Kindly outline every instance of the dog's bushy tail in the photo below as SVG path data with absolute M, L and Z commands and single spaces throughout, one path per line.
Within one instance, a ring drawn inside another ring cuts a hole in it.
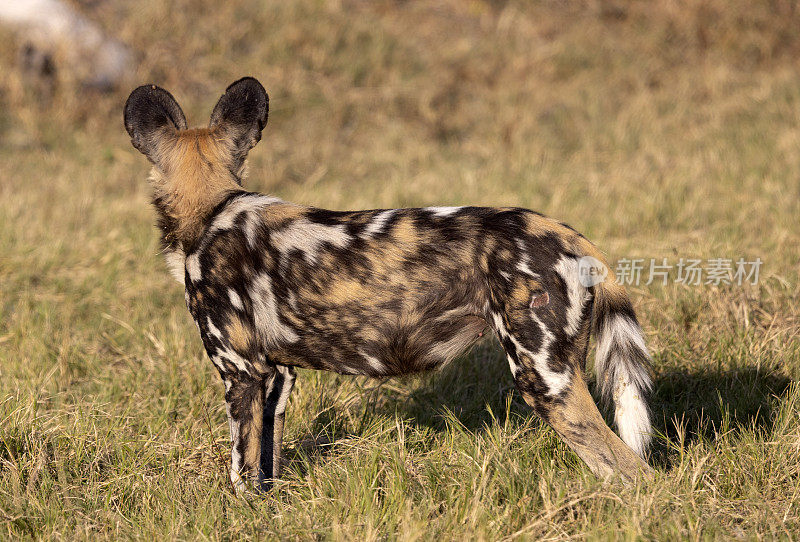
M 609 406 L 613 398 L 615 425 L 622 440 L 641 456 L 645 456 L 651 440 L 651 424 L 647 400 L 652 387 L 649 356 L 640 327 L 627 294 L 622 286 L 617 282 L 610 268 L 605 280 L 594 286 L 593 326 L 597 344 L 595 363 L 596 376 L 603 404 Z
M 647 403 L 652 386 L 650 367 L 650 357 L 644 341 L 643 334 L 626 291 L 617 281 L 613 271 L 601 253 L 583 237 L 575 245 L 576 252 L 583 254 L 579 267 L 582 279 L 587 277 L 584 273 L 588 266 L 594 268 L 590 283 L 581 282 L 594 293 L 593 328 L 597 344 L 595 368 L 598 385 L 603 405 L 609 407 L 613 400 L 615 425 L 622 440 L 643 458 L 646 454 L 651 440 L 650 412 Z

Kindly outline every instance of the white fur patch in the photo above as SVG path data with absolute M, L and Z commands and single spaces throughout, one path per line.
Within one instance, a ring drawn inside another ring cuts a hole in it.
M 251 249 L 255 248 L 257 239 L 256 238 L 258 230 L 259 218 L 258 214 L 250 212 L 245 221 L 244 228 L 245 234 L 247 241 L 248 245 Z
M 487 323 L 482 319 L 476 319 L 464 324 L 456 333 L 447 340 L 435 343 L 430 350 L 432 355 L 446 363 L 451 361 L 464 351 L 474 342 L 483 335 Z M 445 322 L 474 315 L 480 311 L 478 307 L 465 305 L 442 312 L 435 320 Z
M 254 195 L 249 195 L 236 198 L 223 209 L 214 219 L 209 230 L 212 231 L 226 230 L 233 227 L 236 219 L 242 212 L 249 212 L 260 209 L 267 205 L 281 202 L 281 200 L 272 196 Z
M 222 333 L 216 326 L 212 321 L 210 315 L 207 318 L 207 326 L 210 334 L 216 338 L 224 344 L 224 337 Z
M 430 350 L 432 355 L 446 362 L 451 361 L 465 350 L 475 339 L 474 334 L 467 331 L 462 334 L 457 334 L 447 341 L 437 343 L 432 346 Z
M 233 350 L 227 347 L 227 342 L 223 334 L 214 324 L 210 317 L 207 317 L 207 325 L 209 333 L 220 341 L 224 345 L 226 345 L 226 349 L 218 351 L 214 357 L 212 357 L 212 362 L 220 368 L 220 360 L 225 360 L 231 363 L 240 371 L 250 374 L 249 365 L 248 361 Z
M 531 277 L 535 278 L 539 278 L 539 275 L 532 270 L 529 265 L 529 258 L 525 250 L 524 243 L 518 239 L 516 243 L 521 255 L 520 261 L 517 263 L 516 268 L 519 271 Z
M 312 264 L 316 262 L 318 253 L 323 244 L 328 243 L 339 248 L 345 247 L 352 241 L 352 237 L 346 233 L 345 225 L 328 226 L 312 222 L 306 219 L 299 219 L 292 222 L 284 228 L 270 233 L 270 239 L 273 245 L 284 256 L 295 249 L 302 252 L 307 262 Z
M 507 356 L 507 358 L 511 372 L 513 377 L 516 377 L 517 370 L 518 368 L 511 356 Z
M 395 209 L 389 209 L 377 214 L 367 225 L 361 235 L 364 238 L 368 238 L 380 232 L 385 228 L 386 224 L 396 211 Z
M 627 444 L 642 458 L 649 446 L 651 438 L 651 426 L 648 408 L 636 387 L 625 379 L 617 383 L 614 394 L 615 406 L 615 422 L 621 438 Z
M 250 297 L 253 307 L 253 315 L 256 332 L 260 335 L 267 346 L 274 347 L 282 343 L 297 341 L 299 337 L 292 328 L 282 323 L 278 316 L 277 305 L 270 276 L 263 272 L 253 280 L 253 286 L 250 292 Z
M 385 366 L 380 360 L 373 356 L 367 354 L 363 352 L 359 351 L 359 353 L 376 372 L 381 373 L 385 372 Z
M 581 323 L 581 318 L 584 307 L 589 298 L 589 294 L 587 290 L 580 282 L 580 280 L 577 260 L 571 257 L 563 256 L 554 266 L 554 270 L 561 276 L 566 286 L 569 305 L 566 311 L 567 324 L 565 325 L 564 330 L 568 337 L 572 337 L 577 334 Z
M 188 256 L 185 260 L 185 265 L 187 273 L 188 271 L 190 281 L 194 283 L 199 282 L 202 278 L 202 273 L 200 264 L 199 259 L 199 252 L 194 252 Z
M 243 466 L 243 458 L 237 447 L 237 444 L 240 438 L 240 423 L 232 417 L 230 407 L 230 403 L 226 403 L 226 411 L 228 418 L 232 444 L 230 477 L 236 492 L 239 493 L 245 489 L 246 484 L 240 472 Z
M 211 360 L 213 365 L 222 373 L 224 373 L 228 371 L 228 369 L 223 362 L 223 360 L 220 356 L 216 355 L 210 357 Z
M 553 340 L 554 336 L 541 321 L 537 316 L 532 314 L 531 316 L 533 320 L 540 328 L 542 335 L 542 343 L 537 353 L 524 348 L 512 334 L 511 340 L 515 345 L 519 354 L 526 355 L 534 362 L 534 366 L 544 382 L 548 389 L 547 395 L 556 395 L 562 392 L 565 387 L 570 383 L 571 372 L 567 369 L 562 373 L 556 372 L 550 369 L 548 361 L 550 357 L 549 347 Z
M 502 337 L 506 337 L 508 334 L 505 328 L 501 315 L 497 313 L 492 313 L 492 318 L 494 326 L 498 333 Z
M 164 254 L 167 266 L 170 273 L 178 283 L 185 286 L 185 264 L 186 256 L 182 249 L 175 250 L 169 250 Z
M 605 323 L 602 331 L 599 333 L 596 356 L 597 369 L 599 373 L 603 373 L 605 369 L 604 363 L 608 360 L 610 351 L 614 344 L 630 345 L 640 350 L 647 356 L 647 350 L 641 330 L 637 324 L 630 319 L 622 315 L 617 314 L 608 319 Z
M 272 415 L 279 415 L 285 413 L 285 409 L 290 395 L 294 385 L 295 377 L 291 372 L 288 367 L 282 366 L 278 366 L 277 369 L 281 376 L 281 389 L 276 404 L 275 409 Z M 265 396 L 269 396 L 274 391 L 278 375 L 276 375 L 268 382 L 265 392 Z
M 517 264 L 517 270 L 528 275 L 532 277 L 538 277 L 538 274 L 532 271 L 529 266 L 526 258 Z
M 275 411 L 276 414 L 284 414 L 288 399 L 293 388 L 295 380 L 295 376 L 288 367 L 278 366 L 278 370 L 284 377 L 281 393 Z
M 250 365 L 248 361 L 233 350 L 229 349 L 221 352 L 218 352 L 217 356 L 221 359 L 227 360 L 235 366 L 238 370 L 246 373 L 251 374 L 250 368 L 249 367 Z
M 464 207 L 458 206 L 439 206 L 437 207 L 427 207 L 423 210 L 433 213 L 436 217 L 446 217 L 452 215 Z
M 236 309 L 240 310 L 244 310 L 244 307 L 241 298 L 236 291 L 229 287 L 228 292 L 229 298 L 231 303 Z
M 508 337 L 516 347 L 518 355 L 528 357 L 532 362 L 534 367 L 548 389 L 546 395 L 558 395 L 570 382 L 571 374 L 569 370 L 560 373 L 550 369 L 548 361 L 550 356 L 549 347 L 555 337 L 541 321 L 536 314 L 531 314 L 531 319 L 540 329 L 542 336 L 542 342 L 538 351 L 533 352 L 524 347 L 516 338 L 505 329 L 501 315 L 493 312 L 492 316 L 495 327 L 502 339 Z M 517 368 L 513 366 L 512 371 L 516 373 Z

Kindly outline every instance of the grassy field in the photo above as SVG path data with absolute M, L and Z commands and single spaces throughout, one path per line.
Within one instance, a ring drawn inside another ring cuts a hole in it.
M 104 96 L 77 89 L 67 72 L 59 72 L 51 89 L 17 73 L 13 35 L 0 30 L 0 355 L 0 539 L 217 539 L 452 540 L 797 538 L 800 531 L 800 221 L 800 7 L 793 1 L 684 0 L 651 2 L 391 1 L 109 0 L 80 3 L 82 10 L 140 52 L 138 71 L 118 93 Z M 211 108 L 228 83 L 248 73 L 261 79 L 271 96 L 270 119 L 262 141 L 251 153 L 248 187 L 298 202 L 337 209 L 444 204 L 519 205 L 563 219 L 598 244 L 612 259 L 762 258 L 757 285 L 654 284 L 629 287 L 654 357 L 655 480 L 630 487 L 600 481 L 523 405 L 496 343 L 488 341 L 438 374 L 380 381 L 301 371 L 288 407 L 285 478 L 270 495 L 236 498 L 227 476 L 229 441 L 222 386 L 161 257 L 148 198 L 147 161 L 132 148 L 122 125 L 122 105 L 132 86 L 152 81 L 172 90 L 193 124 L 206 124 Z

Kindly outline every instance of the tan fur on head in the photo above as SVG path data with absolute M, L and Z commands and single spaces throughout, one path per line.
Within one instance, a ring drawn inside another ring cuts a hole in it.
M 240 189 L 236 176 L 226 166 L 232 162 L 230 146 L 224 138 L 219 137 L 216 130 L 198 128 L 174 132 L 161 138 L 158 144 L 159 166 L 153 168 L 150 178 L 154 191 L 154 196 L 163 202 L 166 212 L 175 222 L 177 226 L 173 234 L 177 242 L 190 243 L 200 234 L 206 218 L 230 191 Z

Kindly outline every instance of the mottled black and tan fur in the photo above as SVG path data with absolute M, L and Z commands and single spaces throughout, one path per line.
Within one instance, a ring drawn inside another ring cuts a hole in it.
M 151 185 L 168 263 L 176 278 L 185 285 L 186 302 L 209 356 L 223 378 L 233 446 L 231 476 L 238 489 L 249 479 L 260 488 L 278 476 L 285 407 L 299 367 L 381 377 L 435 369 L 456 357 L 488 330 L 493 330 L 505 350 L 520 394 L 599 476 L 618 474 L 630 479 L 650 469 L 643 460 L 649 440 L 650 425 L 645 397 L 650 388 L 647 351 L 628 297 L 611 275 L 597 285 L 584 286 L 578 275 L 582 257 L 605 261 L 593 245 L 571 228 L 527 209 L 513 208 L 447 207 L 339 212 L 301 206 L 244 190 L 241 185 L 246 154 L 259 140 L 267 119 L 268 97 L 256 79 L 245 78 L 233 83 L 215 106 L 208 128 L 188 129 L 182 110 L 168 92 L 151 84 L 134 89 L 125 107 L 125 124 L 134 145 L 154 163 Z M 615 420 L 623 441 L 606 426 L 588 391 L 583 374 L 591 329 L 598 338 L 597 371 L 602 394 L 616 403 Z

